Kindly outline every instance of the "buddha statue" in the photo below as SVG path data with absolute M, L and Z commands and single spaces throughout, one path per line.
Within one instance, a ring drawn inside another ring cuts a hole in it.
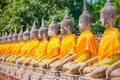
M 98 45 L 96 41 L 94 36 L 90 30 L 92 21 L 92 16 L 88 13 L 86 5 L 86 1 L 84 0 L 84 10 L 82 14 L 80 15 L 79 20 L 79 25 L 78 23 L 79 28 L 82 32 L 78 38 L 77 40 L 76 51 L 77 56 L 76 57 L 74 61 L 71 61 L 63 65 L 63 66 L 62 70 L 66 72 L 64 73 L 71 74 L 79 74 L 79 69 L 82 63 L 90 59 L 91 58 L 96 57 L 98 53 Z

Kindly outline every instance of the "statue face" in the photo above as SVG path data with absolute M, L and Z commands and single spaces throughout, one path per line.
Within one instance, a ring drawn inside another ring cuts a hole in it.
M 107 20 L 108 18 L 106 17 L 108 16 L 103 13 L 100 14 L 100 19 L 101 25 L 105 27 L 105 28 L 109 27 L 109 23 L 108 25 Z
M 33 39 L 37 39 L 38 37 L 38 32 L 31 32 L 30 34 L 30 38 Z
M 8 42 L 12 42 L 12 36 L 9 36 L 8 38 Z
M 80 24 L 79 25 L 79 30 L 84 31 L 86 30 L 86 28 Z
M 4 41 L 7 42 L 7 37 L 4 37 Z
M 65 27 L 61 27 L 61 29 L 60 30 L 63 35 L 67 34 L 66 33 L 66 31 Z
M 24 34 L 23 37 L 24 40 L 29 40 L 30 38 L 30 34 Z
M 19 34 L 18 37 L 19 42 L 20 41 L 23 40 L 23 34 Z
M 48 30 L 48 35 L 52 37 L 53 36 L 55 35 L 55 30 L 49 27 Z
M 38 38 L 41 39 L 42 39 L 42 33 L 40 32 L 38 32 Z
M 17 41 L 18 39 L 18 35 L 13 35 L 13 41 Z

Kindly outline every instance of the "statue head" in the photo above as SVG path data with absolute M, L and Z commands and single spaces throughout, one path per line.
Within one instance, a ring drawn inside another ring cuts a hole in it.
M 116 7 L 114 7 L 110 1 L 111 0 L 107 0 L 106 4 L 105 5 L 100 12 L 100 18 L 101 24 L 105 27 L 114 27 L 116 20 L 116 18 L 118 11 Z
M 80 30 L 84 31 L 85 30 L 89 30 L 91 28 L 92 20 L 92 16 L 88 13 L 86 4 L 86 0 L 84 0 L 84 10 L 80 16 L 79 19 L 79 24 L 78 25 Z
M 59 31 L 59 28 L 55 19 L 53 15 L 52 20 L 52 21 L 50 25 L 49 26 L 48 31 L 48 35 L 52 37 L 53 36 L 57 36 Z
M 23 40 L 23 27 L 21 25 L 21 30 L 18 35 L 18 40 L 21 41 Z
M 71 34 L 72 32 L 73 23 L 72 22 L 70 18 L 69 19 L 68 8 L 66 8 L 66 12 L 64 17 L 61 23 L 61 27 L 60 31 L 61 31 L 63 35 Z
M 12 32 L 10 29 L 10 33 L 8 37 L 8 42 L 12 42 L 13 41 L 13 37 Z
M 13 41 L 18 41 L 18 36 L 16 27 L 15 26 L 15 31 L 13 35 Z
M 47 39 L 48 33 L 48 29 L 45 25 L 43 17 L 42 20 L 41 27 L 39 28 L 39 32 L 38 33 L 39 39 Z
M 23 39 L 26 40 L 30 40 L 30 32 L 28 27 L 28 23 L 27 26 L 26 30 L 23 34 Z
M 30 35 L 31 39 L 38 39 L 38 29 L 36 27 L 35 22 L 34 20 L 33 26 L 30 32 Z

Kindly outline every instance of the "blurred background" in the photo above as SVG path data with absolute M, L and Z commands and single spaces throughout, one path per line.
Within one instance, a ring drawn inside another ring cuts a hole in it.
M 34 20 L 35 20 L 36 24 L 37 27 L 39 28 L 41 24 L 41 18 L 43 17 L 45 21 L 47 27 L 48 27 L 51 21 L 53 15 L 54 15 L 58 23 L 59 26 L 60 24 L 60 23 L 64 16 L 65 12 L 65 8 L 68 7 L 69 9 L 69 11 L 70 17 L 74 24 L 73 31 L 73 33 L 79 33 L 78 25 L 79 17 L 81 14 L 83 10 L 83 0 L 0 0 L 0 34 L 1 36 L 3 32 L 10 32 L 10 28 L 13 32 L 15 27 L 17 27 L 18 33 L 19 31 L 22 24 L 25 31 L 27 23 L 28 24 L 30 29 L 32 25 Z M 104 32 L 104 28 L 105 27 L 101 26 L 99 19 L 100 19 L 100 11 L 103 7 L 106 1 L 107 0 L 86 0 L 87 2 L 87 6 L 89 13 L 91 13 L 93 17 L 93 21 L 91 31 L 96 34 L 101 34 Z M 120 1 L 120 0 L 111 0 L 112 4 L 117 7 L 120 12 Z M 117 17 L 116 27 L 120 29 L 120 13 L 119 13 Z

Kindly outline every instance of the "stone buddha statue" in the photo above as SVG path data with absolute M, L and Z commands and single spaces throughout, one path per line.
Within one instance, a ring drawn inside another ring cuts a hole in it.
M 66 72 L 64 73 L 71 74 L 79 74 L 79 69 L 82 63 L 90 59 L 91 58 L 95 57 L 96 55 L 97 57 L 98 51 L 98 45 L 96 41 L 94 36 L 90 30 L 92 22 L 92 16 L 88 13 L 86 5 L 86 1 L 84 0 L 84 10 L 82 14 L 80 15 L 79 20 L 79 25 L 78 23 L 79 28 L 82 32 L 78 38 L 77 38 L 76 53 L 77 55 L 74 61 L 71 61 L 65 64 L 64 65 L 62 70 Z M 70 66 L 72 67 L 69 67 Z

